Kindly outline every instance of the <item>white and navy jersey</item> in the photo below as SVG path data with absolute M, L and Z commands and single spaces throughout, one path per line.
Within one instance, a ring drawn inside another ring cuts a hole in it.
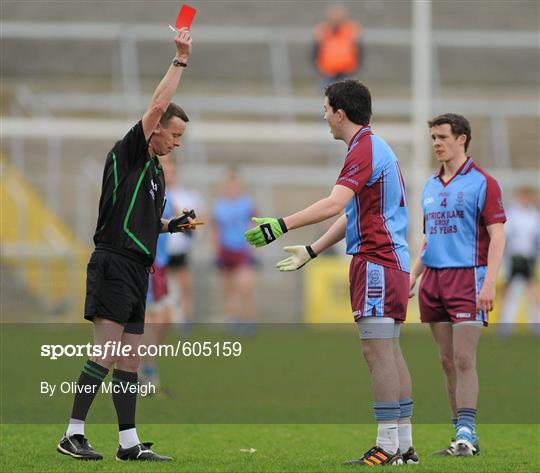
M 94 239 L 95 245 L 141 260 L 144 264 L 151 265 L 155 257 L 157 241 L 161 228 L 161 218 L 165 203 L 165 182 L 162 169 L 157 157 L 150 157 L 141 121 L 139 121 L 122 139 L 116 143 L 107 156 L 104 169 L 98 219 Z
M 475 164 L 471 158 L 467 158 L 464 164 L 448 182 L 444 182 L 441 177 L 442 169 L 428 180 L 424 188 L 422 198 L 426 244 L 422 252 L 422 261 L 424 265 L 433 268 L 463 268 L 487 265 L 487 256 L 490 238 L 486 227 L 496 223 L 504 223 L 506 219 L 501 190 L 496 180 Z
M 179 186 L 175 188 L 168 188 L 168 197 L 171 202 L 174 215 L 181 215 L 184 209 L 194 209 L 199 218 L 204 212 L 204 202 L 200 195 L 195 191 Z M 190 252 L 194 242 L 195 236 L 195 232 L 189 232 L 183 233 L 179 232 L 170 235 L 167 245 L 167 250 L 170 255 L 182 255 Z
M 409 273 L 409 256 L 407 238 L 407 230 L 408 220 L 405 187 L 396 155 L 385 141 L 373 134 L 370 127 L 363 127 L 352 139 L 346 156 L 344 165 L 336 184 L 348 187 L 356 193 L 346 207 L 347 226 L 346 231 L 347 254 L 358 255 L 361 259 Z

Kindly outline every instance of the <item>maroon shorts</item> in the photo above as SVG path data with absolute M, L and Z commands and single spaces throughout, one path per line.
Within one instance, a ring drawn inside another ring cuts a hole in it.
M 355 321 L 363 317 L 377 316 L 382 317 L 389 317 L 401 322 L 405 320 L 406 316 L 408 301 L 409 273 L 363 260 L 357 255 L 351 259 L 349 273 L 350 295 L 352 311 Z
M 467 321 L 479 321 L 487 325 L 488 320 L 486 311 L 477 312 L 476 307 L 477 296 L 484 281 L 486 266 L 467 268 L 454 268 L 438 269 L 426 267 L 423 272 L 419 290 L 419 303 L 422 322 L 450 322 L 455 323 Z
M 162 267 L 154 264 L 150 273 L 149 282 L 147 301 L 149 303 L 156 303 L 160 302 L 163 298 L 167 296 L 168 292 L 166 273 L 165 267 Z
M 244 250 L 236 251 L 223 248 L 220 248 L 218 254 L 217 265 L 220 269 L 231 270 L 235 269 L 241 266 L 252 265 L 254 264 L 254 261 L 250 254 L 248 250 Z

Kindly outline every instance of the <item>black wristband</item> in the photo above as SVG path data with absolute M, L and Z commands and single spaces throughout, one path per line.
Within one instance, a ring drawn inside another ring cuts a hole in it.
M 288 232 L 288 230 L 285 223 L 283 218 L 279 218 L 277 219 L 283 233 L 283 234 Z
M 181 61 L 176 58 L 174 58 L 172 62 L 173 66 L 177 67 L 181 67 L 185 68 L 189 65 L 186 63 Z
M 306 249 L 311 258 L 313 259 L 317 257 L 317 255 L 309 244 L 308 246 L 307 244 Z
M 168 224 L 168 229 L 169 233 L 176 233 L 181 231 L 178 225 L 186 225 L 189 223 L 188 218 L 196 219 L 196 215 L 193 209 L 184 212 L 181 216 L 171 219 Z

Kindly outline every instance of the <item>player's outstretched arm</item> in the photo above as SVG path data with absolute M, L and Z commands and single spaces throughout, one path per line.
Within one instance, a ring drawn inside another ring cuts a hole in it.
M 287 246 L 283 248 L 284 251 L 292 255 L 280 261 L 276 264 L 276 268 L 281 272 L 286 272 L 298 270 L 317 256 L 310 245 L 305 246 L 303 245 L 297 245 L 293 246 Z
M 147 141 L 155 129 L 170 103 L 182 76 L 185 66 L 171 64 L 168 70 L 155 90 L 149 106 L 142 119 L 143 130 Z M 178 64 L 186 64 L 191 54 L 192 48 L 192 41 L 189 30 L 185 28 L 181 28 L 175 36 L 174 41 L 175 41 L 176 53 L 175 58 Z
M 342 215 L 314 244 L 305 246 L 301 245 L 284 247 L 284 250 L 292 255 L 280 261 L 276 264 L 276 268 L 282 272 L 298 270 L 321 253 L 341 240 L 345 237 L 346 223 L 346 216 Z
M 343 215 L 338 218 L 322 236 L 311 245 L 314 251 L 317 255 L 320 254 L 340 241 L 345 237 L 346 231 L 347 219 L 345 215 Z
M 348 187 L 338 184 L 333 187 L 331 194 L 327 197 L 316 202 L 303 210 L 284 218 L 285 225 L 290 230 L 321 222 L 337 215 L 341 213 L 347 204 L 354 196 L 354 191 Z
M 477 309 L 482 310 L 489 311 L 493 310 L 493 306 L 496 292 L 495 288 L 496 280 L 501 264 L 503 258 L 505 243 L 505 236 L 503 223 L 495 223 L 486 227 L 490 237 L 490 241 L 488 249 L 488 263 L 485 278 L 477 299 Z
M 422 238 L 419 250 L 416 258 L 413 264 L 410 275 L 409 298 L 415 297 L 413 291 L 417 280 L 419 276 L 423 273 L 424 267 L 421 258 L 422 252 L 426 244 L 425 234 Z
M 289 230 L 298 228 L 323 221 L 327 219 L 335 216 L 342 212 L 346 205 L 354 195 L 354 191 L 342 185 L 335 185 L 330 196 L 320 200 L 303 210 L 282 219 L 272 218 L 256 218 L 251 219 L 258 225 L 245 233 L 245 237 L 248 243 L 257 247 L 265 246 L 280 237 Z
M 244 235 L 247 242 L 251 245 L 258 247 L 264 246 L 274 241 L 288 231 L 287 227 L 286 227 L 282 218 L 264 217 L 253 217 L 252 221 L 258 225 L 246 231 Z

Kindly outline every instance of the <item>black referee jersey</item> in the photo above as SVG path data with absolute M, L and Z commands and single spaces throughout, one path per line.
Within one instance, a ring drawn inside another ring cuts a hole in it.
M 165 203 L 165 182 L 162 168 L 157 157 L 151 157 L 148 151 L 148 144 L 145 138 L 141 120 L 122 139 L 116 143 L 107 156 L 104 169 L 98 219 L 95 233 L 93 238 L 97 248 L 105 249 L 131 257 L 149 266 L 154 261 L 158 237 L 161 227 L 161 218 Z

